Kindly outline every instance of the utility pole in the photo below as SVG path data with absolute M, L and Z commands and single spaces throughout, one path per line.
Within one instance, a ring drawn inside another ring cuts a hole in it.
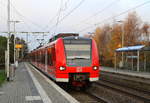
M 15 65 L 16 57 L 15 59 L 16 54 L 15 43 L 15 39 L 16 29 L 15 31 L 16 27 L 16 23 L 19 23 L 21 21 L 9 21 L 13 23 L 14 27 L 14 63 Z
M 122 22 L 122 49 L 124 46 L 124 24 Z M 122 52 L 122 65 L 124 68 L 124 52 Z
M 7 10 L 8 14 L 7 23 L 8 34 L 7 45 L 7 68 L 6 66 L 7 70 L 7 79 L 9 82 L 9 76 L 10 76 L 9 72 L 10 68 L 9 67 L 10 61 L 10 57 L 9 50 L 10 52 L 9 48 L 9 44 L 10 40 L 9 42 L 10 36 L 10 0 L 8 0 Z
M 122 38 L 121 36 L 122 40 L 122 49 L 124 46 L 124 25 L 122 20 L 118 21 L 116 21 L 122 23 L 121 30 L 122 28 L 122 36 L 121 34 Z M 122 68 L 124 65 L 124 52 L 122 52 Z

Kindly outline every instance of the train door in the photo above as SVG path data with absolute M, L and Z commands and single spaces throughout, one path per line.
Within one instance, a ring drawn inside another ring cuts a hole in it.
M 46 48 L 44 52 L 46 53 L 44 53 L 45 55 L 45 72 L 47 72 L 48 66 L 46 65 L 48 65 L 47 61 L 48 57 L 48 50 Z

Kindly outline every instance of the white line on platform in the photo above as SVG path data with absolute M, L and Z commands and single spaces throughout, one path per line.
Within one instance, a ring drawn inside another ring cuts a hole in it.
M 28 73 L 29 71 L 29 74 L 31 77 L 35 86 L 39 93 L 43 101 L 43 103 L 52 103 L 51 99 L 50 99 L 40 84 L 31 71 L 27 65 L 27 64 L 24 65 L 26 66 Z
M 0 90 L 0 95 L 3 95 L 4 93 L 5 92 L 1 92 Z
M 36 69 L 34 69 L 36 68 L 32 66 L 32 68 L 38 72 L 48 83 L 52 86 L 64 97 L 71 103 L 79 103 L 77 100 L 70 95 L 57 85 L 44 75 Z
M 41 97 L 39 96 L 27 96 L 25 97 L 26 101 L 32 101 L 37 100 L 41 100 Z

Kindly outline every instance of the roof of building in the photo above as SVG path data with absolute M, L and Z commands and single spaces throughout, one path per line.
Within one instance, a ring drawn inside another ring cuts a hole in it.
M 145 45 L 139 45 L 135 46 L 130 46 L 116 49 L 116 52 L 121 52 L 134 51 L 144 50 Z M 147 50 L 148 50 L 148 49 L 147 48 Z M 150 50 L 150 49 L 149 48 L 149 50 Z

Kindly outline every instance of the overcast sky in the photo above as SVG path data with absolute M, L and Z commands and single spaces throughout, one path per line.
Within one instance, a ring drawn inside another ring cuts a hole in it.
M 115 20 L 123 20 L 126 16 L 127 18 L 127 13 L 118 17 L 112 17 L 114 16 L 118 15 L 118 14 L 127 10 L 150 0 L 10 0 L 11 2 L 11 20 L 17 20 L 21 21 L 20 23 L 16 24 L 16 30 L 19 31 L 42 31 L 40 32 L 47 31 L 51 32 L 45 38 L 47 41 L 54 33 L 56 34 L 62 32 L 71 32 L 80 33 L 80 35 L 82 35 L 89 32 L 93 32 L 94 30 L 97 26 L 101 26 L 108 23 L 110 24 Z M 0 0 L 0 31 L 7 31 L 7 0 Z M 129 12 L 136 11 L 141 20 L 145 22 L 149 22 L 150 24 L 150 12 L 149 14 L 150 6 L 150 2 L 143 6 L 136 9 L 133 9 Z M 38 44 L 39 43 L 35 40 L 42 37 L 40 36 L 34 36 L 30 35 L 29 39 L 30 43 L 29 42 L 30 49 L 31 49 L 35 48 Z M 17 34 L 17 36 L 21 37 L 25 39 L 26 35 Z M 13 25 L 11 25 L 11 30 L 13 30 Z M 89 29 L 85 29 L 85 28 L 91 26 Z M 106 20 L 104 19 L 110 18 L 111 17 L 113 18 Z M 95 24 L 100 23 L 99 25 L 95 25 Z

